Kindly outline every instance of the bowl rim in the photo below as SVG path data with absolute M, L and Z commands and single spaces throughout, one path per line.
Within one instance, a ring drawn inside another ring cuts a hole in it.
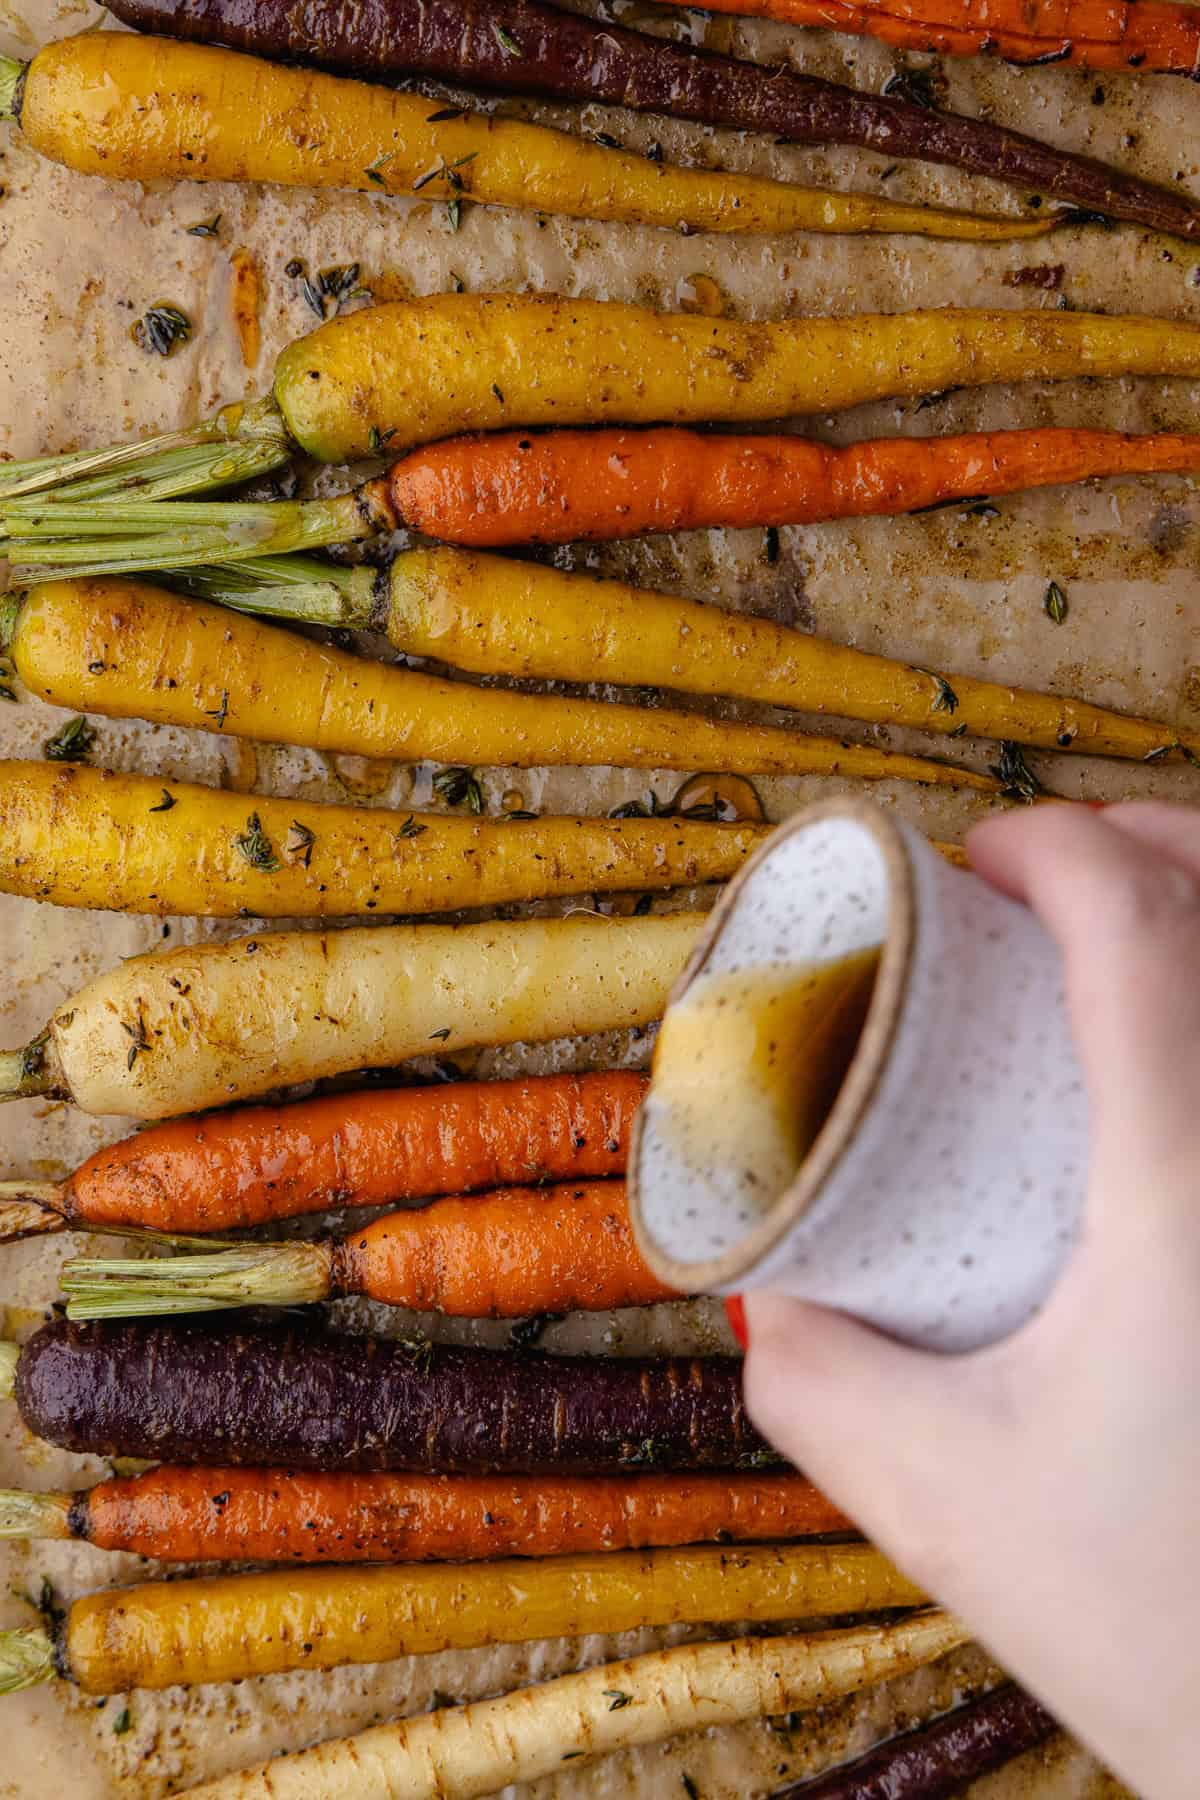
M 692 953 L 668 995 L 668 1006 L 675 1004 L 705 968 L 747 883 L 784 842 L 827 819 L 844 819 L 862 827 L 871 835 L 882 855 L 886 885 L 887 928 L 871 1000 L 855 1051 L 833 1104 L 796 1175 L 756 1224 L 719 1256 L 688 1262 L 667 1253 L 650 1233 L 642 1212 L 640 1166 L 645 1101 L 635 1116 L 631 1136 L 627 1183 L 629 1214 L 637 1248 L 654 1275 L 684 1296 L 736 1290 L 738 1281 L 767 1258 L 812 1207 L 847 1154 L 875 1098 L 891 1054 L 905 1006 L 916 943 L 917 905 L 912 843 L 893 816 L 873 800 L 848 796 L 814 803 L 793 815 L 754 851 L 719 898 Z

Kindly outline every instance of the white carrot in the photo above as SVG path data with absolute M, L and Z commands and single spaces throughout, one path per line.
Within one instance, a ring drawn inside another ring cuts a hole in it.
M 47 1093 L 72 1100 L 86 1111 L 155 1119 L 213 1107 L 291 1084 L 486 1044 L 539 1041 L 644 1025 L 662 1016 L 668 994 L 695 943 L 704 915 L 682 913 L 623 920 L 595 915 L 463 925 L 412 925 L 319 932 L 269 933 L 135 957 L 94 980 L 60 1008 L 45 1033 L 22 1051 L 0 1052 L 0 1099 Z
M 748 1638 L 684 1646 L 594 1668 L 473 1705 L 445 1708 L 275 1759 L 192 1790 L 188 1800 L 389 1800 L 466 1800 L 558 1772 L 566 1760 L 601 1755 L 692 1731 L 815 1706 L 902 1674 L 947 1652 L 967 1638 L 963 1627 L 943 1613 L 930 1610 L 888 1627 L 864 1627 L 777 1638 Z

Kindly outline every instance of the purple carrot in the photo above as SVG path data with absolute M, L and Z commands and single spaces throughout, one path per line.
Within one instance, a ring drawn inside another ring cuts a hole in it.
M 110 11 L 129 26 L 170 36 L 219 43 L 259 54 L 372 76 L 414 74 L 509 92 L 520 91 L 565 100 L 612 104 L 773 135 L 791 142 L 854 145 L 897 157 L 951 165 L 1070 202 L 1088 211 L 1189 238 L 1200 236 L 1200 208 L 1186 196 L 985 121 L 935 110 L 901 97 L 868 94 L 804 74 L 725 57 L 556 9 L 537 0 L 358 0 L 353 6 L 342 0 L 106 0 Z
M 41 1329 L 22 1350 L 15 1368 L 15 1398 L 28 1430 L 67 1450 L 183 1463 L 263 1464 L 313 1470 L 372 1471 L 600 1473 L 755 1466 L 774 1459 L 745 1416 L 739 1358 L 633 1359 L 520 1355 L 301 1330 L 241 1329 L 183 1323 L 76 1325 L 57 1320 Z
M 773 1800 L 952 1800 L 969 1784 L 1051 1737 L 1060 1727 L 1034 1698 L 1008 1683 L 918 1729 L 886 1741 L 857 1760 L 777 1793 Z

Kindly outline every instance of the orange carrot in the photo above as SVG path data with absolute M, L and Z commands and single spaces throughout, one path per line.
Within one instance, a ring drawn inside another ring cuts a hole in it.
M 477 547 L 626 537 L 691 528 L 774 526 L 853 516 L 910 512 L 945 502 L 1118 474 L 1200 470 L 1200 434 L 1141 434 L 1069 428 L 1023 429 L 922 439 L 872 439 L 839 449 L 792 435 L 729 435 L 665 428 L 646 430 L 553 431 L 539 435 L 512 432 L 455 438 L 414 451 L 395 464 L 386 479 L 391 504 L 403 523 L 434 538 Z
M 957 55 L 990 53 L 1016 63 L 1064 63 L 1091 70 L 1139 70 L 1196 75 L 1200 70 L 1200 8 L 1170 0 L 705 0 L 711 11 L 768 17 L 791 23 L 874 37 L 901 48 Z
M 602 1181 L 576 1185 L 504 1188 L 483 1194 L 439 1199 L 427 1207 L 390 1213 L 347 1235 L 310 1242 L 247 1243 L 216 1253 L 153 1259 L 76 1258 L 65 1265 L 62 1279 L 72 1319 L 213 1310 L 246 1304 L 295 1305 L 356 1293 L 380 1302 L 470 1318 L 509 1317 L 642 1305 L 679 1297 L 650 1273 L 637 1249 L 630 1224 L 624 1182 Z
M 279 1469 L 214 1468 L 163 1465 L 131 1478 L 110 1479 L 75 1495 L 0 1493 L 0 1536 L 76 1537 L 101 1548 L 171 1561 L 338 1562 L 469 1560 L 666 1547 L 713 1540 L 768 1541 L 853 1530 L 850 1520 L 799 1474 L 675 1474 L 605 1478 L 319 1474 Z
M 278 1106 L 248 1107 L 155 1125 L 91 1156 L 64 1184 L 0 1183 L 0 1238 L 91 1224 L 200 1234 L 258 1225 L 343 1205 L 375 1205 L 538 1180 L 588 1179 L 620 1174 L 625 1167 L 630 1127 L 647 1078 L 623 1071 L 355 1092 Z

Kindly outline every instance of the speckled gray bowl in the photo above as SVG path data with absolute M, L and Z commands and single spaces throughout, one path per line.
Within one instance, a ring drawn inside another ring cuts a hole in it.
M 832 801 L 793 817 L 756 853 L 723 896 L 672 997 L 677 999 L 701 970 L 717 973 L 782 963 L 802 968 L 883 943 L 880 968 L 864 1030 L 835 1104 L 793 1183 L 767 1209 L 754 1202 L 741 1169 L 691 1166 L 667 1130 L 652 1085 L 636 1125 L 630 1168 L 631 1210 L 639 1244 L 656 1274 L 685 1293 L 769 1289 L 843 1309 L 908 1342 L 958 1352 L 999 1340 L 1027 1320 L 1051 1290 L 1074 1241 L 1082 1206 L 1087 1158 L 1087 1099 L 1068 1025 L 1058 950 L 1031 913 L 939 855 L 917 832 L 866 801 Z

